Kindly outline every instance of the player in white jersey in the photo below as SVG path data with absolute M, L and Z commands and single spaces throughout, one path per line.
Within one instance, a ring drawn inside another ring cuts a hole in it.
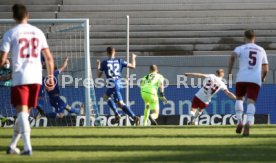
M 225 84 L 222 80 L 224 76 L 224 70 L 219 68 L 216 72 L 216 76 L 215 74 L 211 74 L 191 73 L 185 73 L 184 75 L 188 77 L 205 78 L 203 82 L 203 85 L 200 89 L 195 95 L 192 102 L 192 107 L 190 111 L 191 120 L 190 123 L 195 125 L 198 119 L 198 118 L 202 113 L 204 109 L 208 106 L 211 101 L 212 97 L 221 90 L 229 97 L 236 100 L 236 96 L 231 92 L 230 92 Z
M 244 127 L 243 136 L 249 136 L 249 131 L 250 125 L 254 125 L 255 103 L 258 96 L 259 90 L 267 75 L 269 68 L 267 57 L 265 50 L 261 47 L 255 44 L 256 37 L 254 30 L 245 30 L 245 40 L 246 44 L 242 45 L 243 46 L 236 47 L 230 58 L 228 70 L 228 76 L 231 75 L 233 66 L 236 58 L 240 59 L 239 60 L 239 70 L 236 77 L 236 94 L 237 98 L 235 106 L 235 109 L 238 122 L 237 124 L 236 133 L 241 134 L 243 127 L 243 99 L 246 95 L 247 99 L 247 116 L 246 123 Z
M 16 21 L 17 25 L 9 30 L 4 34 L 2 44 L 0 50 L 0 67 L 2 67 L 7 59 L 9 52 L 12 60 L 12 77 L 11 100 L 12 105 L 16 108 L 17 114 L 17 118 L 14 125 L 14 133 L 10 144 L 7 150 L 7 154 L 19 154 L 20 150 L 16 147 L 21 135 L 24 146 L 24 151 L 20 154 L 25 155 L 32 155 L 32 149 L 30 139 L 30 124 L 28 119 L 30 110 L 36 107 L 40 85 L 42 84 L 42 80 L 41 51 L 43 51 L 47 67 L 49 79 L 47 83 L 48 89 L 53 89 L 53 73 L 54 67 L 53 58 L 48 46 L 45 36 L 41 30 L 29 24 L 28 23 L 28 13 L 26 7 L 20 4 L 15 4 L 12 8 L 14 21 Z

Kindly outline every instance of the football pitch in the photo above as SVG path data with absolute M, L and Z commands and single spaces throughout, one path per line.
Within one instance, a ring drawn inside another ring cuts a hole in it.
M 235 129 L 234 126 L 216 127 L 181 127 L 175 126 L 161 127 L 100 127 L 84 128 L 66 127 L 44 128 L 33 128 L 32 133 L 33 157 L 24 156 L 6 155 L 5 153 L 6 147 L 10 141 L 12 133 L 12 129 L 0 128 L 0 162 L 80 162 L 171 162 L 276 162 L 276 126 L 254 126 L 251 131 L 252 135 L 249 137 L 242 137 L 234 133 Z M 22 151 L 22 144 L 20 140 L 19 146 Z

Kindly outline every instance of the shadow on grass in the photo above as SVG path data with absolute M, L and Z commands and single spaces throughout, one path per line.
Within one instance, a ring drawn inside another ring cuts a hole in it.
M 196 134 L 192 134 L 182 135 L 184 134 L 178 135 L 163 135 L 159 134 L 153 135 L 155 134 L 151 134 L 145 135 L 147 134 L 139 135 L 133 135 L 125 134 L 127 135 L 107 134 L 109 135 L 103 134 L 105 135 L 33 135 L 30 137 L 35 138 L 78 138 L 78 139 L 85 138 L 204 138 L 202 139 L 206 138 L 223 139 L 223 138 L 227 139 L 231 138 L 240 139 L 243 137 L 241 135 L 237 135 L 233 134 L 233 135 L 211 134 L 200 134 L 202 135 Z M 252 134 L 249 138 L 261 138 L 259 139 L 266 138 L 276 138 L 276 132 L 275 134 L 257 135 Z M 11 138 L 11 136 L 7 135 L 3 135 L 5 136 L 1 136 L 1 138 Z
M 276 160 L 276 154 L 275 156 L 276 146 L 274 145 L 262 145 L 258 144 L 254 145 L 228 145 L 224 146 L 206 145 L 202 146 L 182 145 L 154 145 L 156 146 L 148 145 L 124 145 L 120 146 L 108 145 L 95 145 L 71 146 L 67 145 L 48 146 L 33 146 L 34 151 L 47 152 L 102 152 L 106 154 L 109 152 L 122 152 L 119 157 L 114 153 L 107 157 L 99 157 L 89 158 L 83 157 L 78 161 L 113 162 L 111 161 L 122 162 L 171 162 L 175 161 L 186 162 L 198 162 L 202 161 L 215 162 L 221 161 L 220 162 L 226 161 L 235 162 L 243 161 L 256 162 L 264 162 L 268 161 L 272 162 Z M 69 159 L 65 162 L 76 162 Z

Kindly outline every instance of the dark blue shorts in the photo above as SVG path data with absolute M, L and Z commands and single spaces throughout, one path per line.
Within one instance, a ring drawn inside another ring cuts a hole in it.
M 51 96 L 50 99 L 50 103 L 52 107 L 54 107 L 56 113 L 59 113 L 64 112 L 65 108 L 66 110 L 67 104 L 59 97 L 61 96 Z
M 109 97 L 113 98 L 114 102 L 118 103 L 119 101 L 123 101 L 123 98 L 121 92 L 121 86 L 118 84 L 114 84 L 116 85 L 112 88 L 107 88 L 107 90 L 105 94 Z

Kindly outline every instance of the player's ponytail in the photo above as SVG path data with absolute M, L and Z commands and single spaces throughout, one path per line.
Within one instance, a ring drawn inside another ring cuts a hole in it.
M 28 12 L 26 6 L 25 6 L 22 4 L 14 4 L 12 7 L 13 14 L 13 18 L 17 21 L 21 22 L 22 20 L 28 16 Z

